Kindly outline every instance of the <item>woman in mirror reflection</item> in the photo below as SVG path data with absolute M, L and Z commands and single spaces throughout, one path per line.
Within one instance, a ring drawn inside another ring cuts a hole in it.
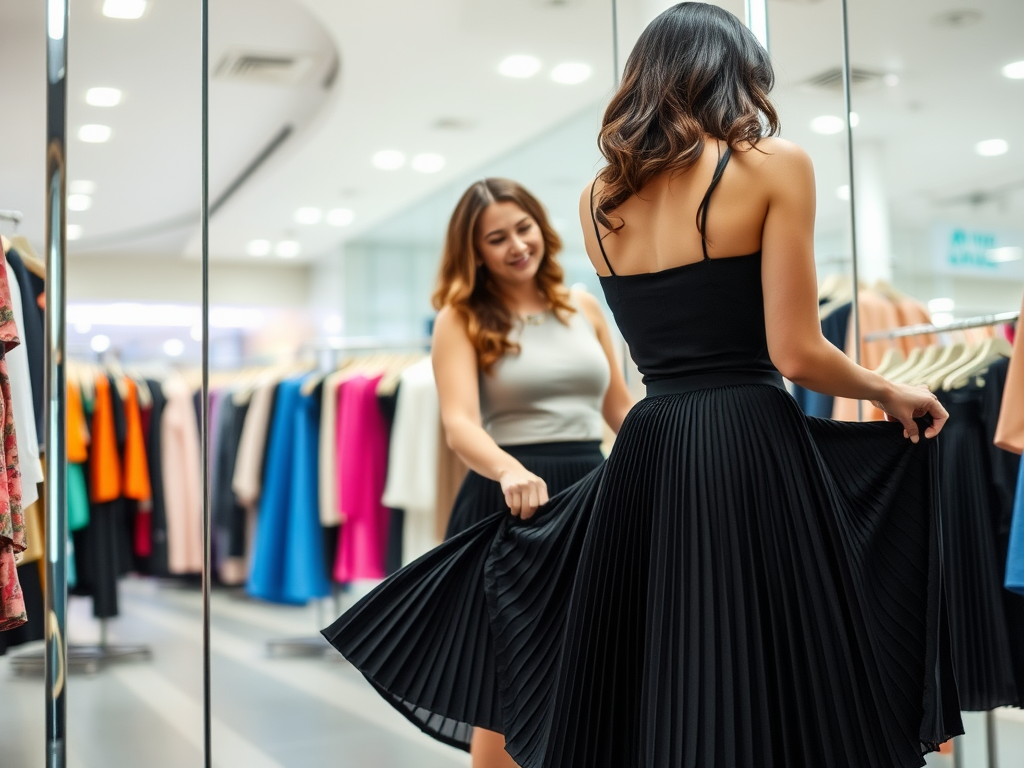
M 923 755 L 962 730 L 944 609 L 936 497 L 936 442 L 948 415 L 929 391 L 889 382 L 849 360 L 820 334 L 813 252 L 815 181 L 807 152 L 777 137 L 780 122 L 768 95 L 775 79 L 768 54 L 736 17 L 714 5 L 681 2 L 650 23 L 629 57 L 620 87 L 607 109 L 598 141 L 607 164 L 581 195 L 580 213 L 588 251 L 620 330 L 647 385 L 647 397 L 628 412 L 607 462 L 537 510 L 486 517 L 400 572 L 339 619 L 324 635 L 405 715 L 442 739 L 469 723 L 503 733 L 510 756 L 527 768 L 898 768 L 924 765 Z M 846 423 L 806 417 L 786 390 L 782 377 L 823 394 L 875 401 L 890 422 Z

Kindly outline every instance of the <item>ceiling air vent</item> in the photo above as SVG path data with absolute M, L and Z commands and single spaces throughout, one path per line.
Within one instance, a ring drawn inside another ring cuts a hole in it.
M 233 49 L 228 51 L 218 64 L 214 72 L 214 77 L 230 81 L 285 85 L 298 84 L 309 73 L 312 63 L 312 57 L 300 54 Z
M 843 87 L 843 71 L 841 67 L 832 67 L 808 79 L 804 84 L 816 89 L 832 91 L 841 91 Z M 851 83 L 853 88 L 862 89 L 880 85 L 884 81 L 885 73 L 854 67 L 851 71 Z

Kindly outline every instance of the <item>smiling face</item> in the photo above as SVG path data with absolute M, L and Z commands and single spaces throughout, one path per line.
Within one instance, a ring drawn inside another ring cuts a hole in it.
M 543 234 L 538 222 L 513 201 L 498 201 L 490 204 L 481 213 L 477 221 L 474 240 L 477 259 L 497 282 L 512 288 L 534 279 L 545 255 Z

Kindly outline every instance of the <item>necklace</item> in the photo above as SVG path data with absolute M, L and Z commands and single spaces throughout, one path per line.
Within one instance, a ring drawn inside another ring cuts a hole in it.
M 522 315 L 523 320 L 525 324 L 535 326 L 543 324 L 545 322 L 547 314 L 546 312 L 541 312 L 539 313 Z

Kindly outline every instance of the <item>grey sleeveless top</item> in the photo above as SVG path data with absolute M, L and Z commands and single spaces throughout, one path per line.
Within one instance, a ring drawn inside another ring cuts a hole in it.
M 518 321 L 509 336 L 521 346 L 520 354 L 510 353 L 497 362 L 490 373 L 480 373 L 481 414 L 484 428 L 499 445 L 519 445 L 548 442 L 601 440 L 603 436 L 602 404 L 610 379 L 609 364 L 592 325 L 577 306 L 565 325 L 550 310 L 531 322 Z

